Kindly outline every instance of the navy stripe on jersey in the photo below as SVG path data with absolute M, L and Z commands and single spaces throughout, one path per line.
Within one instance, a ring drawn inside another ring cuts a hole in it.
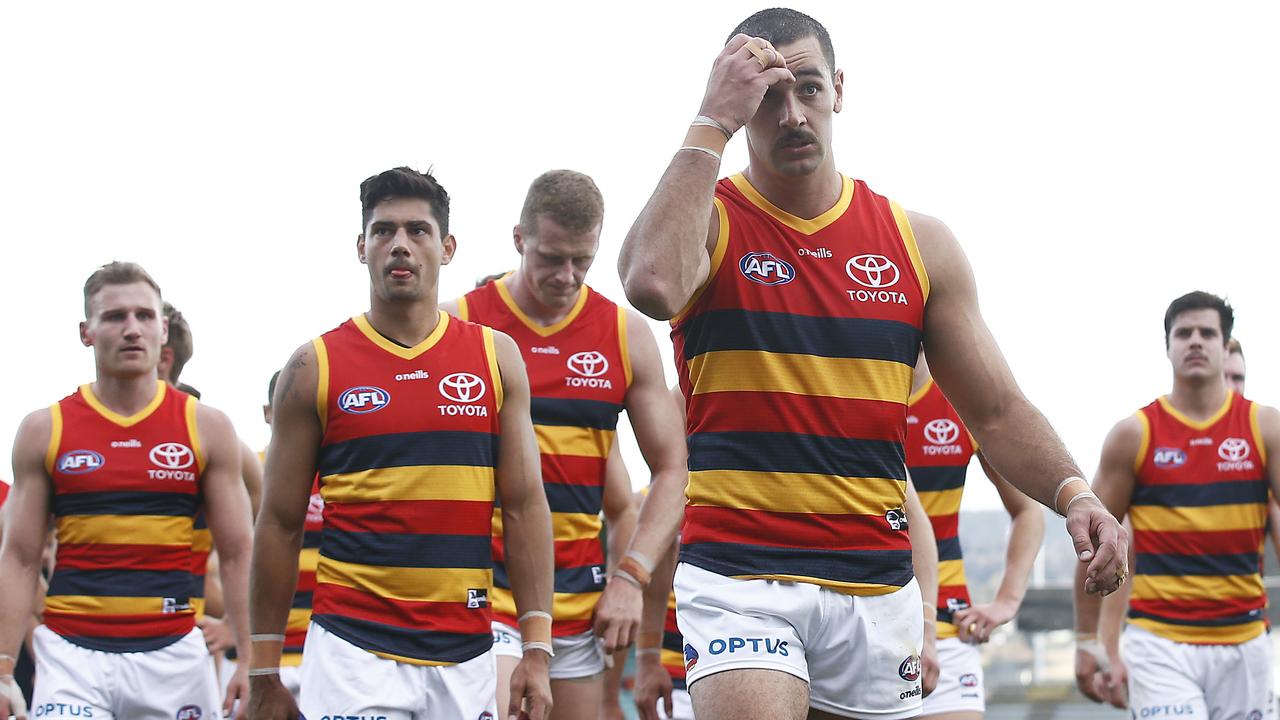
M 568 568 L 557 568 L 555 572 L 553 592 L 558 593 L 578 593 L 601 592 L 604 587 L 603 577 L 604 569 L 602 565 Z M 494 586 L 510 590 L 510 582 L 503 563 L 494 562 Z M 592 568 L 599 568 L 600 583 L 596 581 L 596 574 Z
M 860 550 L 844 551 L 765 546 L 729 543 L 699 543 L 681 545 L 680 560 L 724 576 L 757 575 L 777 575 L 783 567 L 786 574 L 825 579 L 842 582 L 905 586 L 913 577 L 910 550 Z
M 961 547 L 959 537 L 943 539 L 937 539 L 938 562 L 962 559 Z
M 317 614 L 312 616 L 314 622 L 347 641 L 365 650 L 413 658 L 430 658 L 434 661 L 460 663 L 475 658 L 492 648 L 493 640 L 489 632 L 478 634 L 437 632 L 411 629 L 354 618 L 324 614 Z
M 922 466 L 912 467 L 910 471 L 912 482 L 918 492 L 936 492 L 955 489 L 965 486 L 967 465 L 958 467 L 952 466 Z
M 76 645 L 101 652 L 122 653 L 145 652 L 164 648 L 184 638 L 184 634 L 170 636 L 148 637 L 75 636 L 67 636 L 63 638 Z
M 1172 617 L 1139 611 L 1131 608 L 1128 612 L 1128 618 L 1146 618 L 1173 625 L 1200 627 L 1215 627 L 1228 626 L 1256 622 L 1262 619 L 1263 611 L 1258 610 L 1221 618 L 1191 619 Z
M 581 427 L 603 430 L 616 430 L 618 417 L 624 406 L 614 403 L 584 399 L 542 398 L 534 396 L 531 400 L 531 417 L 534 425 Z
M 322 530 L 310 530 L 304 532 L 303 544 L 302 548 L 315 548 L 320 546 L 322 538 L 323 532 Z
M 883 319 L 816 317 L 803 315 L 731 309 L 718 309 L 701 313 L 689 319 L 684 328 L 685 338 L 683 356 L 686 361 L 708 352 L 731 350 L 751 350 L 778 353 L 804 354 L 834 358 L 852 358 L 893 361 L 915 367 L 922 332 L 907 323 Z
M 683 637 L 681 633 L 664 630 L 663 635 L 662 648 L 683 652 Z
M 1268 482 L 1263 479 L 1254 480 L 1183 484 L 1169 484 L 1157 485 L 1140 483 L 1134 488 L 1132 505 L 1153 505 L 1171 507 L 1201 507 L 1232 504 L 1261 503 L 1266 502 L 1268 487 Z
M 68 595 L 135 597 L 185 597 L 192 587 L 192 573 L 188 571 L 125 570 L 115 569 L 92 570 L 69 568 L 59 568 L 54 572 L 47 595 Z
M 734 432 L 703 432 L 688 436 L 689 471 L 712 470 L 737 470 L 826 474 L 844 477 L 868 477 L 906 480 L 905 457 L 902 445 L 893 441 L 839 438 L 793 433 Z
M 342 562 L 364 565 L 415 568 L 487 568 L 492 561 L 490 535 L 439 535 L 353 532 L 325 529 L 320 548 L 321 555 Z
M 1205 576 L 1240 575 L 1252 575 L 1258 572 L 1260 557 L 1258 552 L 1231 554 L 1205 554 L 1201 555 L 1140 553 L 1136 554 L 1136 573 L 1144 575 Z
M 593 486 L 585 485 L 572 485 L 548 482 L 543 484 L 551 512 L 595 514 L 599 513 L 601 508 L 604 488 L 598 485 Z
M 312 608 L 312 603 L 313 591 L 296 591 L 290 608 L 297 609 L 308 609 Z
M 200 498 L 195 493 L 122 492 L 102 492 L 68 493 L 53 495 L 52 512 L 58 516 L 81 515 L 144 515 L 167 516 L 192 516 L 196 513 Z
M 361 437 L 320 447 L 318 458 L 318 469 L 322 476 L 386 468 L 430 465 L 495 466 L 498 452 L 498 436 L 490 433 L 458 431 L 433 431 L 397 433 Z

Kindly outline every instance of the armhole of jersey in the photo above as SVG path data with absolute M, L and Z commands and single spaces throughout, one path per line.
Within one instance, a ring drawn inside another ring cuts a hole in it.
M 491 376 L 491 381 L 494 389 L 495 401 L 495 410 L 500 412 L 504 399 L 504 391 L 501 373 L 496 352 L 496 346 L 492 328 L 485 326 L 480 326 L 483 334 L 485 353 Z
M 890 200 L 889 204 L 905 248 L 910 258 L 919 283 L 923 299 L 927 302 L 930 291 L 930 284 L 926 269 L 922 260 L 913 230 L 904 209 L 894 201 Z
M 193 452 L 196 458 L 198 470 L 203 472 L 207 464 L 207 458 L 203 450 L 199 435 L 197 418 L 198 400 L 193 396 L 188 396 L 185 402 L 184 412 L 187 430 Z
M 699 288 L 695 291 L 686 304 L 669 322 L 674 326 L 681 322 L 687 314 L 714 280 L 717 274 L 727 250 L 729 235 L 729 221 L 726 208 L 721 199 L 713 196 L 713 205 L 718 217 L 719 225 L 716 243 L 710 261 L 710 266 L 707 277 Z
M 972 448 L 972 452 L 977 455 L 981 448 L 979 443 L 976 438 L 966 427 L 965 431 L 969 438 Z
M 52 478 L 58 450 L 60 446 L 63 426 L 63 422 L 60 403 L 55 403 L 50 406 L 51 420 L 51 428 L 49 444 L 46 450 L 45 463 L 46 471 Z
M 460 320 L 469 321 L 469 313 L 468 302 L 465 295 L 460 297 L 456 300 L 457 306 L 457 316 Z
M 1151 435 L 1151 429 L 1149 420 L 1144 412 L 1138 411 L 1136 414 L 1142 426 L 1142 437 L 1139 448 L 1134 460 L 1133 466 L 1133 470 L 1135 477 L 1140 472 L 1144 463 L 1150 445 Z
M 631 386 L 633 378 L 633 373 L 630 355 L 629 354 L 629 344 L 627 328 L 628 324 L 628 320 L 626 310 L 621 306 L 617 306 L 617 327 L 619 342 L 619 346 L 624 372 L 626 388 Z
M 1261 430 L 1258 418 L 1259 406 L 1257 402 L 1252 402 L 1249 411 L 1251 431 L 1256 448 L 1257 447 L 1260 459 L 1264 467 L 1267 463 L 1267 450 Z
M 327 421 L 329 373 L 329 365 L 326 346 L 322 338 L 316 338 L 312 340 L 317 362 L 316 410 L 323 434 L 327 429 Z

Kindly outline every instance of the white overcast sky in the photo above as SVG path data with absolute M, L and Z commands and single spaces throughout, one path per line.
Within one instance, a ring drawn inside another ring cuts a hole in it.
M 397 164 L 433 168 L 454 199 L 451 223 L 460 251 L 441 279 L 443 299 L 463 293 L 477 276 L 516 265 L 510 234 L 529 181 L 547 168 L 570 167 L 594 176 L 607 202 L 602 248 L 587 282 L 620 301 L 616 251 L 699 107 L 709 66 L 733 25 L 762 6 L 739 2 L 629 3 L 141 3 L 9 3 L 0 14 L 0 143 L 1 299 L 10 312 L 1 358 L 0 447 L 8 447 L 21 417 L 93 378 L 92 352 L 78 343 L 82 282 L 95 267 L 113 259 L 140 261 L 193 324 L 197 350 L 183 377 L 231 417 L 247 442 L 261 447 L 269 434 L 259 415 L 268 377 L 298 345 L 367 307 L 367 274 L 354 255 L 360 179 Z M 985 314 L 1027 394 L 1047 414 L 1089 475 L 1109 426 L 1170 387 L 1160 321 L 1169 300 L 1194 288 L 1225 294 L 1237 306 L 1237 331 L 1249 358 L 1251 397 L 1280 404 L 1276 228 L 1268 221 L 1280 192 L 1277 11 L 1273 3 L 1094 2 L 1042 3 L 866 2 L 799 3 L 829 28 L 846 81 L 834 146 L 839 168 L 907 207 L 945 220 L 974 264 Z M 736 137 L 726 155 L 726 173 L 745 166 L 745 142 Z M 977 482 L 965 508 L 991 507 L 998 500 Z M 643 464 L 627 431 L 628 462 L 640 482 Z M 654 322 L 671 377 L 666 327 Z

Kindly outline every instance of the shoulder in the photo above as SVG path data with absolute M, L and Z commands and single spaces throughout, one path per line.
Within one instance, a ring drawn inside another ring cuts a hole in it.
M 945 273 L 949 260 L 963 258 L 964 254 L 954 234 L 946 224 L 936 217 L 909 210 L 904 210 L 922 257 L 931 275 L 935 273 Z
M 14 443 L 14 457 L 33 453 L 43 457 L 52 438 L 54 421 L 54 413 L 51 407 L 45 407 L 29 413 L 22 420 L 17 431 Z
M 1110 430 L 1104 442 L 1104 452 L 1111 451 L 1118 452 L 1131 451 L 1136 454 L 1147 434 L 1147 425 L 1142 414 L 1138 412 L 1129 415 L 1117 422 Z
M 197 429 L 203 439 L 224 438 L 235 438 L 230 419 L 223 411 L 197 401 L 196 406 L 196 415 Z
M 1272 447 L 1270 449 L 1280 451 L 1280 447 L 1273 444 L 1280 443 L 1280 409 L 1255 402 L 1253 411 L 1255 415 L 1259 431 Z

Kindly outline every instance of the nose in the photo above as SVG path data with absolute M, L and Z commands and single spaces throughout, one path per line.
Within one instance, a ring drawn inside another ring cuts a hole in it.
M 806 124 L 806 120 L 803 112 L 803 108 L 799 100 L 794 94 L 788 92 L 783 94 L 783 98 L 781 104 L 779 120 L 779 126 L 789 130 L 797 128 Z
M 402 227 L 397 229 L 393 236 L 391 244 L 391 251 L 393 255 L 409 255 L 409 241 L 407 229 Z

